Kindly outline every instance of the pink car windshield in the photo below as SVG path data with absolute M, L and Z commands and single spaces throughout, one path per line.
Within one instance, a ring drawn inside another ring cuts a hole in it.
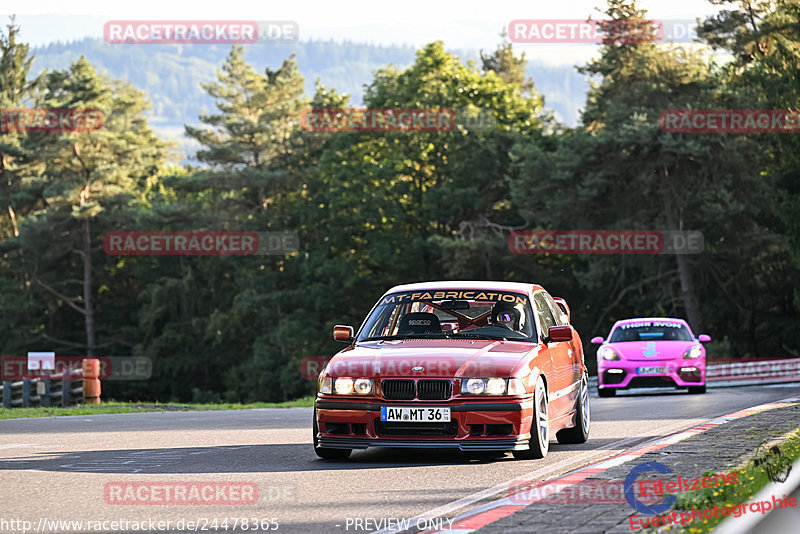
M 644 341 L 693 341 L 692 334 L 686 326 L 680 323 L 672 322 L 661 322 L 643 321 L 639 322 L 624 323 L 616 327 L 609 340 L 610 343 Z

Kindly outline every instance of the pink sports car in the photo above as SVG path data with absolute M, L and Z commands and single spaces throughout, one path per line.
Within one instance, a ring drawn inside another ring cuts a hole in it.
M 592 339 L 592 343 L 601 345 L 597 352 L 598 372 L 598 392 L 600 397 L 613 397 L 617 390 L 628 388 L 653 387 L 676 387 L 680 389 L 688 388 L 689 393 L 706 393 L 705 350 L 701 343 L 712 340 L 708 335 L 702 334 L 695 338 L 688 324 L 683 319 L 667 318 L 638 318 L 622 320 L 615 323 L 607 340 L 599 336 Z

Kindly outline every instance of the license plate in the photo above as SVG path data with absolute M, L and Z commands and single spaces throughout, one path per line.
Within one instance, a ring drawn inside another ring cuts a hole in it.
M 668 373 L 666 367 L 637 367 L 637 374 L 641 375 L 664 374 Z
M 381 407 L 381 408 L 381 421 L 394 422 L 450 422 L 450 407 Z

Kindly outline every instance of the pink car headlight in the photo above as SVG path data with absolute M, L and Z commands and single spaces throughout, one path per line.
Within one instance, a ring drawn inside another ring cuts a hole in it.
M 604 347 L 599 350 L 598 353 L 604 360 L 621 360 L 620 356 L 612 349 L 609 347 Z
M 688 350 L 684 353 L 683 358 L 688 359 L 694 359 L 698 358 L 702 356 L 702 348 L 699 346 L 693 346 Z

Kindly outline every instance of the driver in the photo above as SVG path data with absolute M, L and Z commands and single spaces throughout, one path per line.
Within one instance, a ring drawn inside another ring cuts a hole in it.
M 498 302 L 493 307 L 491 316 L 493 325 L 507 328 L 514 331 L 522 333 L 525 325 L 525 316 L 522 304 L 513 304 L 505 302 Z

